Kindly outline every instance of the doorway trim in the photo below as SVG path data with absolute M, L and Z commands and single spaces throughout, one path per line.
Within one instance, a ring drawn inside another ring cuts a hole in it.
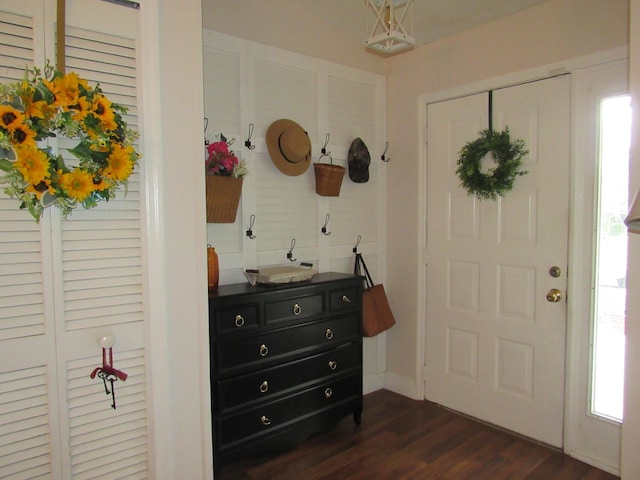
M 416 370 L 417 374 L 415 398 L 425 399 L 425 383 L 428 373 L 428 365 L 426 365 L 426 282 L 427 266 L 426 262 L 427 242 L 427 224 L 426 213 L 427 191 L 427 108 L 429 104 L 484 92 L 494 89 L 502 88 L 570 73 L 581 69 L 628 58 L 629 47 L 623 46 L 592 54 L 488 79 L 427 94 L 418 97 L 418 152 L 420 161 L 418 167 L 418 200 L 419 204 L 417 221 L 418 229 L 418 254 L 423 260 L 418 271 L 417 285 L 420 296 L 417 303 L 416 330 Z M 568 306 L 566 364 L 570 365 L 573 358 L 572 339 L 572 310 L 570 302 Z M 570 232 L 569 249 L 571 262 L 571 251 L 577 244 L 577 239 L 570 234 L 574 229 L 573 221 L 576 199 L 570 194 L 569 206 L 570 218 Z M 572 149 L 570 161 L 570 192 L 576 191 L 576 180 L 574 169 L 575 161 L 575 149 Z M 565 382 L 565 429 L 564 446 L 572 443 L 567 437 L 567 401 L 571 397 L 567 396 L 568 382 Z M 572 105 L 571 109 L 572 125 L 576 114 L 572 96 Z M 575 146 L 575 131 L 571 130 L 571 144 Z
M 591 269 L 585 267 L 585 259 L 592 257 L 592 245 L 586 245 L 584 240 L 593 234 L 592 209 L 596 195 L 594 182 L 598 175 L 596 163 L 598 139 L 594 137 L 592 141 L 579 131 L 596 130 L 599 119 L 595 111 L 596 103 L 606 97 L 629 94 L 628 81 L 628 59 L 620 59 L 615 61 L 603 63 L 575 71 L 572 80 L 572 93 L 573 99 L 572 114 L 574 130 L 572 134 L 573 150 L 571 166 L 571 201 L 573 205 L 587 207 L 582 209 L 577 208 L 571 217 L 569 269 L 572 273 L 568 283 L 568 292 L 591 291 Z M 569 321 L 568 325 L 566 370 L 567 376 L 565 383 L 565 422 L 564 451 L 571 456 L 615 475 L 620 475 L 619 455 L 620 451 L 619 427 L 612 421 L 587 413 L 588 407 L 589 382 L 584 376 L 589 374 L 592 358 L 587 346 L 592 336 L 591 328 L 585 332 L 585 322 L 591 320 L 591 298 L 585 299 L 574 294 L 568 296 Z M 581 431 L 585 440 L 579 436 Z

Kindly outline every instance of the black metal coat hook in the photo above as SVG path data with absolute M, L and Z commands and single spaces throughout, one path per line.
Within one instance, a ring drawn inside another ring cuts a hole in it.
M 255 215 L 251 214 L 253 215 L 250 215 L 250 224 L 248 229 L 246 232 L 246 236 L 251 239 L 255 239 L 256 237 L 253 233 L 252 229 L 254 225 L 255 221 Z
M 326 150 L 329 142 L 330 136 L 329 132 L 326 135 L 325 142 L 322 148 L 321 149 L 321 154 L 319 158 L 319 162 L 322 158 L 327 157 L 329 157 L 331 165 L 332 163 L 333 165 L 333 160 L 331 156 L 331 152 Z
M 330 136 L 330 135 L 328 132 L 326 135 L 325 142 L 321 150 L 322 155 L 329 155 L 332 153 L 327 151 L 327 147 L 329 142 Z
M 205 136 L 204 142 L 205 146 L 208 146 L 210 142 L 209 141 L 206 137 L 206 133 L 208 126 L 209 119 L 206 117 L 204 117 L 204 138 Z
M 250 215 L 250 224 L 248 229 L 246 232 L 246 236 L 251 239 L 255 239 L 257 237 L 253 234 L 253 230 L 252 230 L 255 223 L 255 215 L 251 214 L 253 215 Z
M 388 150 L 389 144 L 389 143 L 387 140 L 385 143 L 385 148 L 383 153 L 381 156 L 381 160 L 384 162 L 388 162 L 392 159 L 391 158 L 386 156 Z
M 254 128 L 254 124 L 250 122 L 249 127 L 249 134 L 247 139 L 244 143 L 245 147 L 246 147 L 250 150 L 254 150 L 256 145 L 252 145 L 251 138 L 253 134 Z
M 298 260 L 294 258 L 293 257 L 293 251 L 295 246 L 296 240 L 294 237 L 291 242 L 291 246 L 289 251 L 286 256 L 291 262 L 294 262 Z
M 327 227 L 329 222 L 330 216 L 330 215 L 331 214 L 327 213 L 325 218 L 325 222 L 322 228 L 321 227 L 321 231 L 325 236 L 331 235 L 331 232 L 327 232 Z
M 361 241 L 361 235 L 358 235 L 356 244 L 353 248 L 353 253 L 358 253 L 358 247 Z

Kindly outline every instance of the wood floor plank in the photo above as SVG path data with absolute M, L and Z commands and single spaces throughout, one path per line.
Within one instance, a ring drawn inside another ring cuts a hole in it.
M 616 480 L 614 476 L 569 457 L 555 450 L 455 413 L 429 402 L 412 400 L 385 390 L 381 390 L 365 396 L 361 426 L 356 426 L 351 418 L 345 418 L 328 432 L 311 438 L 291 450 L 240 461 L 223 467 L 219 480 L 430 480 Z

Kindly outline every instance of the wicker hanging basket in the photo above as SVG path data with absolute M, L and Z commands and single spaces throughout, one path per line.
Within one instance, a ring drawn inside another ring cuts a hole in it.
M 214 175 L 206 175 L 206 205 L 207 223 L 234 223 L 241 195 L 242 189 L 243 178 L 239 178 Z
M 339 196 L 342 182 L 346 170 L 343 166 L 333 165 L 332 158 L 329 154 L 324 156 L 329 156 L 331 163 L 329 164 L 319 163 L 314 163 L 314 167 L 316 184 L 316 193 L 321 196 Z

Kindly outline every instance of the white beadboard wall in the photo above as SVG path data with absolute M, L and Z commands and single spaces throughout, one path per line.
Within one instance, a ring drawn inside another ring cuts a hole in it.
M 380 160 L 386 142 L 386 84 L 382 76 L 275 48 L 205 29 L 203 35 L 205 116 L 208 120 L 205 137 L 212 142 L 218 132 L 236 140 L 231 149 L 248 163 L 249 174 L 244 181 L 241 204 L 234 224 L 207 224 L 207 240 L 219 254 L 221 284 L 244 282 L 243 269 L 290 263 L 286 256 L 295 238 L 292 256 L 298 262 L 311 262 L 318 271 L 353 272 L 354 250 L 359 237 L 358 251 L 362 253 L 376 282 L 384 282 L 386 254 L 386 164 Z M 315 176 L 313 165 L 303 174 L 295 177 L 282 174 L 270 159 L 264 137 L 270 124 L 281 117 L 297 121 L 308 133 L 312 143 L 313 163 L 318 162 L 328 134 L 329 140 L 326 149 L 331 155 L 320 160 L 347 167 L 348 147 L 356 137 L 362 138 L 369 150 L 371 157 L 369 182 L 362 184 L 353 183 L 346 172 L 339 197 L 322 197 L 315 193 Z M 365 339 L 364 354 L 365 393 L 382 387 L 382 374 L 385 369 L 385 334 L 372 339 Z M 248 238 L 244 233 L 249 229 L 251 215 L 256 217 L 252 228 L 255 239 Z M 255 147 L 252 151 L 243 145 L 249 137 L 251 123 L 253 127 L 251 142 Z M 328 218 L 327 235 L 320 232 Z

